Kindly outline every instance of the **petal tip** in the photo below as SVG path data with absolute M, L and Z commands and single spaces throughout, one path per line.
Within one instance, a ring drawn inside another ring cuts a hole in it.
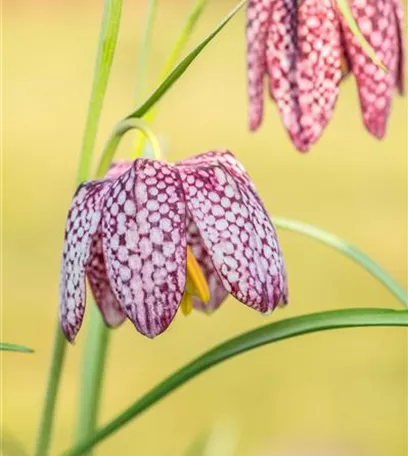
M 254 132 L 259 129 L 262 119 L 258 117 L 252 117 L 249 119 L 248 128 L 249 126 L 249 131 Z
M 73 345 L 75 341 L 76 336 L 78 331 L 74 331 L 72 327 L 68 324 L 66 324 L 63 320 L 61 323 L 61 329 L 65 338 L 69 343 Z

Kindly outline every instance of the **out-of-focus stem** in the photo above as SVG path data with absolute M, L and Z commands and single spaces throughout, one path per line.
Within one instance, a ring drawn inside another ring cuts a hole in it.
M 145 90 L 147 83 L 147 60 L 151 46 L 151 41 L 154 23 L 155 22 L 157 7 L 157 0 L 149 0 L 148 8 L 145 22 L 144 31 L 142 37 L 136 73 L 137 80 L 136 105 L 140 100 L 140 103 L 145 95 Z
M 56 327 L 52 357 L 45 399 L 42 412 L 35 454 L 37 456 L 46 456 L 48 453 L 52 430 L 55 407 L 59 384 L 66 351 L 66 342 L 60 327 L 59 322 Z
M 83 181 L 89 178 L 92 164 L 92 156 L 96 134 L 114 55 L 117 41 L 122 8 L 122 0 L 105 0 L 103 18 L 99 36 L 97 57 L 95 67 L 94 78 L 88 110 L 88 113 L 78 168 L 76 182 L 76 187 Z M 35 453 L 36 456 L 46 456 L 49 452 L 55 409 L 66 349 L 66 343 L 58 321 L 56 327 L 52 357 L 48 380 L 46 393 L 39 430 Z M 85 433 L 81 436 L 85 438 Z M 93 426 L 90 433 L 94 430 Z
M 90 312 L 91 323 L 87 336 L 87 347 L 92 347 L 93 350 L 86 349 L 84 355 L 83 364 L 82 383 L 78 411 L 78 418 L 76 433 L 76 439 L 79 441 L 91 435 L 95 428 L 98 414 L 103 381 L 103 376 L 107 354 L 110 332 L 106 327 L 102 319 L 98 309 L 94 302 L 92 302 Z
M 208 0 L 196 0 L 178 37 L 171 50 L 169 55 L 164 64 L 158 79 L 158 85 L 167 77 L 180 58 L 185 47 L 197 22 L 201 15 Z M 146 138 L 142 136 L 137 139 L 134 156 L 138 157 L 142 155 L 145 145 Z M 157 110 L 153 108 L 146 115 L 145 119 L 148 124 L 152 123 L 156 115 Z

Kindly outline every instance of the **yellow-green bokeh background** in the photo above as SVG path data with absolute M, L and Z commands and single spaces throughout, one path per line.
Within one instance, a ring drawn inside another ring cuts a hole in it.
M 28 450 L 33 448 L 44 391 L 57 312 L 59 269 L 64 223 L 72 193 L 90 89 L 102 2 L 9 0 L 3 3 L 2 178 L 3 201 L 2 292 L 2 339 L 34 347 L 35 355 L 2 354 L 2 428 L 16 436 Z M 165 143 L 167 158 L 173 160 L 213 148 L 230 148 L 246 166 L 271 214 L 300 219 L 331 231 L 360 248 L 382 264 L 400 282 L 407 286 L 407 99 L 395 98 L 386 141 L 377 142 L 363 129 L 354 82 L 350 77 L 343 85 L 333 120 L 318 145 L 306 156 L 296 152 L 286 136 L 274 106 L 269 101 L 262 129 L 255 134 L 248 133 L 245 83 L 244 16 L 242 11 L 203 53 L 162 102 L 155 128 Z M 407 332 L 403 329 L 353 329 L 312 335 L 255 350 L 217 367 L 178 390 L 98 447 L 97 455 L 180 455 L 198 434 L 222 423 L 235 429 L 239 437 L 237 456 L 268 454 L 279 443 L 303 441 L 347 442 L 353 447 L 377 456 L 407 455 Z M 107 371 L 101 421 L 105 422 L 175 369 L 220 341 L 271 321 L 311 312 L 346 307 L 397 307 L 401 305 L 377 281 L 347 259 L 305 237 L 279 231 L 290 281 L 290 306 L 265 318 L 231 299 L 211 318 L 195 313 L 188 318 L 178 316 L 167 333 L 152 341 L 140 336 L 128 322 L 113 334 Z M 127 1 L 123 11 L 123 24 L 95 151 L 99 152 L 113 125 L 133 107 L 136 79 L 135 68 L 146 1 Z M 85 326 L 75 346 L 69 347 L 58 407 L 52 456 L 68 446 L 73 436 Z M 150 89 L 188 8 L 190 1 L 161 0 L 150 62 Z M 212 0 L 191 42 L 201 39 L 236 2 Z M 132 138 L 127 138 L 120 149 L 123 156 L 132 145 Z

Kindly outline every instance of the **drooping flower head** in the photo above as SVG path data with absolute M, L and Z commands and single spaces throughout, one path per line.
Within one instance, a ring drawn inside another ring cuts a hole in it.
M 263 313 L 273 310 L 278 304 L 287 302 L 287 286 L 285 269 L 275 230 L 249 176 L 231 153 L 224 151 L 207 153 L 173 164 L 158 160 L 142 159 L 113 166 L 104 180 L 83 183 L 74 196 L 67 219 L 60 286 L 60 315 L 63 331 L 70 342 L 74 339 L 81 325 L 85 309 L 86 275 L 96 302 L 108 326 L 116 327 L 127 317 L 132 321 L 138 331 L 151 338 L 163 332 L 171 322 L 180 306 L 185 313 L 189 313 L 192 307 L 207 311 L 215 310 L 230 293 L 238 300 Z
M 392 94 L 396 86 L 402 94 L 404 90 L 404 59 L 402 6 L 399 0 L 350 0 L 351 11 L 362 33 L 388 71 L 384 71 L 373 63 L 363 50 L 357 38 L 352 33 L 334 0 L 249 0 L 247 12 L 247 44 L 249 107 L 249 126 L 251 130 L 257 129 L 262 121 L 263 111 L 263 78 L 267 75 L 271 97 L 277 104 L 283 123 L 296 147 L 303 152 L 318 140 L 332 116 L 343 76 L 349 72 L 354 74 L 357 84 L 364 123 L 369 131 L 378 138 L 382 138 L 386 131 L 386 123 L 390 111 Z

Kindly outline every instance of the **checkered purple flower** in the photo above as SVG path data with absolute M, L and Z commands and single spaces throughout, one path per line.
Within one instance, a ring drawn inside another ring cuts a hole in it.
M 173 164 L 155 160 L 145 159 L 114 165 L 103 180 L 86 182 L 79 187 L 73 199 L 67 219 L 60 285 L 60 317 L 63 330 L 68 340 L 73 341 L 80 328 L 85 310 L 86 277 L 106 324 L 112 327 L 118 326 L 126 317 L 132 321 L 138 331 L 151 338 L 163 332 L 170 324 L 180 306 L 186 314 L 194 307 L 207 311 L 215 310 L 230 294 L 240 301 L 263 313 L 271 312 L 278 304 L 287 302 L 287 285 L 285 268 L 275 229 L 249 177 L 241 165 L 229 151 L 207 153 Z
M 263 115 L 263 79 L 267 74 L 270 95 L 277 105 L 284 125 L 296 147 L 301 151 L 306 151 L 319 139 L 332 116 L 338 95 L 340 83 L 344 75 L 350 72 L 354 74 L 358 88 L 363 119 L 368 130 L 379 139 L 385 135 L 387 119 L 390 113 L 392 94 L 396 86 L 402 94 L 404 90 L 404 68 L 403 12 L 400 0 L 350 0 L 350 6 L 355 19 L 362 33 L 388 71 L 378 68 L 366 54 L 346 23 L 334 0 L 249 0 L 247 12 L 247 43 L 249 110 L 249 128 L 254 131 L 260 126 Z

